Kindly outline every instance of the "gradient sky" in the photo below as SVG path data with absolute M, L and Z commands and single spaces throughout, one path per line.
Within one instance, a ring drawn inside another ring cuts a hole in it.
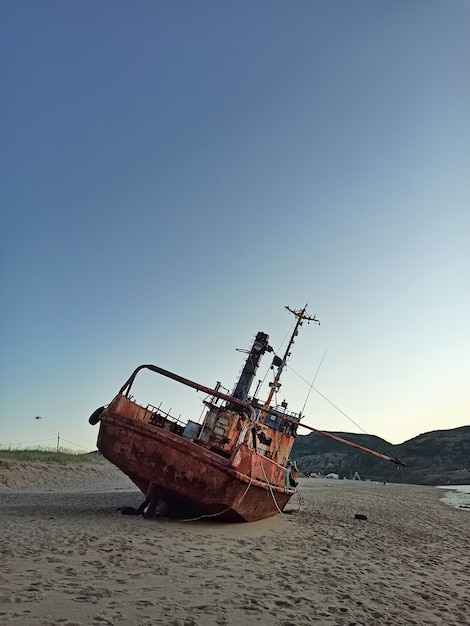
M 294 321 L 283 306 L 302 307 L 306 301 L 322 323 L 301 328 L 278 400 L 288 399 L 290 410 L 301 410 L 323 356 L 314 387 L 343 413 L 312 390 L 305 407 L 305 424 L 332 431 L 369 432 L 397 444 L 424 432 L 469 424 L 470 390 L 470 2 L 462 0 L 199 1 L 78 2 L 5 0 L 0 4 L 1 94 L 1 371 L 0 444 L 50 441 L 59 436 L 72 447 L 95 448 L 97 429 L 87 423 L 94 408 L 110 402 L 136 365 L 150 362 L 212 387 L 217 380 L 232 389 L 246 356 L 235 348 L 248 348 L 256 331 L 267 332 L 276 351 L 281 351 Z M 138 398 L 195 419 L 201 415 L 202 396 L 144 374 Z M 267 356 L 259 373 L 264 378 L 271 360 Z

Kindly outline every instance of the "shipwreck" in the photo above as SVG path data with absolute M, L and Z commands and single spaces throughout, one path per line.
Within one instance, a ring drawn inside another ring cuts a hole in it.
M 138 512 L 145 517 L 153 517 L 162 501 L 169 516 L 184 519 L 211 518 L 234 522 L 252 522 L 281 513 L 296 491 L 298 471 L 290 456 L 302 415 L 287 410 L 287 403 L 273 406 L 273 399 L 281 384 L 280 380 L 300 328 L 304 322 L 320 323 L 316 317 L 308 314 L 306 306 L 298 310 L 285 307 L 297 319 L 283 356 L 273 355 L 271 366 L 275 375 L 265 402 L 249 395 L 263 354 L 273 353 L 267 333 L 257 332 L 240 376 L 231 394 L 227 393 L 218 383 L 213 389 L 151 364 L 140 365 L 136 368 L 108 406 L 98 408 L 88 420 L 93 425 L 100 423 L 97 446 L 103 456 L 125 473 L 144 494 L 145 499 Z M 148 370 L 205 394 L 205 414 L 201 422 L 189 419 L 185 422 L 155 405 L 140 405 L 130 396 L 134 381 L 141 370 Z M 400 464 L 398 460 L 351 443 L 303 424 L 307 429 L 335 439 L 389 461 Z

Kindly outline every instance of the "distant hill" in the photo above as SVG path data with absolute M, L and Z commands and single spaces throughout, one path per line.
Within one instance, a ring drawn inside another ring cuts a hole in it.
M 305 474 L 314 473 L 325 475 L 331 472 L 337 473 L 341 477 L 352 478 L 357 471 L 361 479 L 429 485 L 448 484 L 470 484 L 470 425 L 454 429 L 434 431 L 422 434 L 399 445 L 393 445 L 377 436 L 351 433 L 336 432 L 332 434 L 403 461 L 407 466 L 397 470 L 394 464 L 383 460 L 315 433 L 297 437 L 290 457 L 297 461 L 299 469 Z

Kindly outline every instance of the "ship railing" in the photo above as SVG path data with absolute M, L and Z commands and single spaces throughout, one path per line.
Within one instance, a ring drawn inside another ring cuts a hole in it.
M 148 403 L 144 410 L 149 412 L 153 414 L 156 418 L 157 416 L 163 419 L 171 422 L 180 426 L 184 426 L 185 422 L 181 419 L 181 415 L 176 417 L 170 413 L 171 407 L 167 412 L 161 408 L 162 403 L 157 407 Z
M 302 414 L 291 411 L 287 411 L 282 405 L 278 405 L 272 408 L 274 409 L 272 410 L 276 411 L 276 415 L 282 418 L 283 417 L 287 418 L 290 420 L 301 421 L 299 420 L 303 417 Z
M 204 404 L 209 407 L 216 407 L 221 406 L 224 402 L 226 403 L 227 401 L 213 394 L 209 394 L 203 401 Z M 213 391 L 216 392 L 221 392 L 229 394 L 229 389 L 223 387 L 219 380 L 216 385 Z
M 208 407 L 219 407 L 223 405 L 225 401 L 215 396 L 206 396 L 203 400 L 203 404 Z
M 272 406 L 267 409 L 258 401 L 253 401 L 252 404 L 254 407 L 258 419 L 265 410 L 268 419 L 270 415 L 272 419 L 277 419 L 284 420 L 288 422 L 295 421 L 299 423 L 303 416 L 301 413 L 297 413 L 292 411 L 287 411 L 284 405 L 280 405 Z

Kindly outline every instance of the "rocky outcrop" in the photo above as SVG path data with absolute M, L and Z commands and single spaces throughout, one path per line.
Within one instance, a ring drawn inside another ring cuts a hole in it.
M 470 484 L 470 425 L 454 429 L 434 431 L 422 434 L 399 445 L 394 445 L 376 436 L 351 433 L 332 433 L 338 436 L 381 453 L 397 458 L 406 463 L 406 467 L 397 469 L 393 463 L 387 462 L 314 433 L 304 436 L 299 436 L 292 451 L 292 458 L 297 461 L 300 470 L 306 474 L 314 472 L 324 475 L 330 472 L 334 472 L 345 478 L 352 478 L 357 471 L 361 478 L 391 482 L 402 482 L 427 485 L 448 484 Z

